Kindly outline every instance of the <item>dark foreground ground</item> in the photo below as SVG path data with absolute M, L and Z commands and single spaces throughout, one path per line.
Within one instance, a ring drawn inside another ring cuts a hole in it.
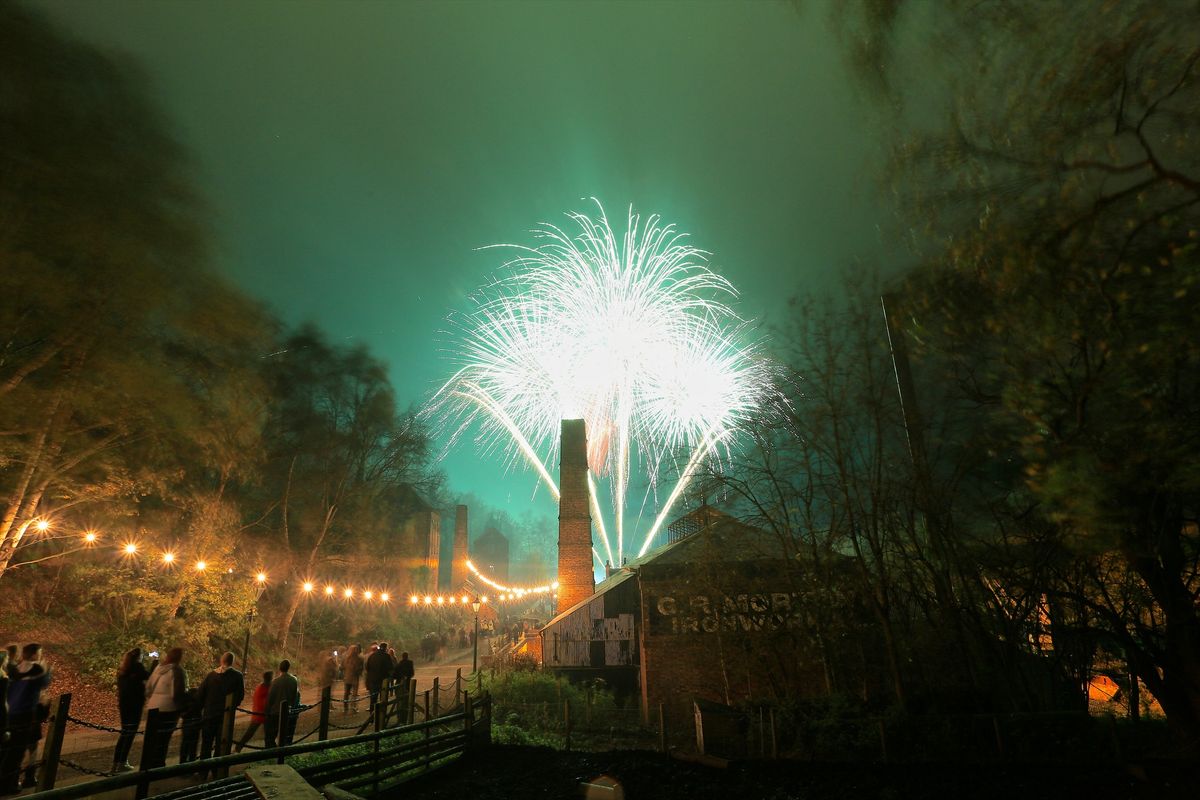
M 1200 769 L 1176 767 L 1147 770 L 1144 779 L 1123 768 L 1106 768 L 952 765 L 928 766 L 840 765 L 775 762 L 741 762 L 722 769 L 677 761 L 649 751 L 618 751 L 603 753 L 571 753 L 537 747 L 497 745 L 428 776 L 403 785 L 390 797 L 418 800 L 498 800 L 585 797 L 579 784 L 606 776 L 622 784 L 625 799 L 700 800 L 711 798 L 738 800 L 896 800 L 903 798 L 992 798 L 1010 800 L 1085 798 L 1089 800 L 1160 798 L 1200 798 Z M 608 798 L 621 796 L 604 791 L 590 796 Z

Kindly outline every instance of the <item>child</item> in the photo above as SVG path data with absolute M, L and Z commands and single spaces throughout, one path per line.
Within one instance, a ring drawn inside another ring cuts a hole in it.
M 262 682 L 256 687 L 252 701 L 252 711 L 250 723 L 246 731 L 236 746 L 236 752 L 240 752 L 258 729 L 265 721 L 265 715 L 270 686 L 273 676 L 271 670 L 263 673 Z

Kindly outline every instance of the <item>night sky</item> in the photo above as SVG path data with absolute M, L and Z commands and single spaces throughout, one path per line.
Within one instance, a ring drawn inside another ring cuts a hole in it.
M 316 321 L 336 340 L 365 343 L 388 362 L 401 404 L 419 404 L 449 374 L 442 352 L 445 315 L 469 307 L 468 295 L 493 275 L 504 254 L 475 248 L 501 241 L 528 241 L 525 231 L 541 220 L 561 222 L 564 210 L 587 210 L 590 195 L 603 201 L 611 217 L 623 218 L 627 204 L 677 223 L 741 291 L 740 314 L 770 323 L 782 321 L 785 299 L 808 286 L 830 287 L 854 258 L 880 256 L 880 218 L 872 175 L 878 157 L 867 114 L 851 84 L 821 3 L 675 3 L 331 2 L 55 0 L 36 4 L 82 39 L 127 52 L 142 64 L 175 131 L 195 155 L 197 179 L 213 211 L 220 269 L 290 322 Z M 444 462 L 454 491 L 470 491 L 519 517 L 529 510 L 537 479 L 527 470 L 504 476 L 496 463 L 480 463 L 465 441 Z M 537 513 L 556 514 L 544 490 L 532 499 Z

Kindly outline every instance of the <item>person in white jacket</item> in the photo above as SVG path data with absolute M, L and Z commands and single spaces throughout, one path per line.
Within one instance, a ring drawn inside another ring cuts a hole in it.
M 170 742 L 184 704 L 187 687 L 187 675 L 181 665 L 183 650 L 177 647 L 169 650 L 164 661 L 154 669 L 146 683 L 147 726 L 142 758 L 148 768 L 164 766 Z

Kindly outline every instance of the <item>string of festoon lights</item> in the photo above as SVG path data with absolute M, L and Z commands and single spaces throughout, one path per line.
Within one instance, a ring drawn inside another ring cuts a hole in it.
M 524 600 L 526 597 L 551 595 L 557 598 L 557 591 L 560 584 L 556 581 L 542 585 L 521 587 L 508 586 L 490 578 L 477 568 L 471 561 L 467 560 L 466 565 L 471 573 L 483 583 L 499 592 L 499 600 L 507 602 Z
M 136 540 L 127 539 L 115 545 L 116 553 L 127 559 L 154 556 L 164 570 L 191 568 L 195 573 L 208 573 L 222 571 L 220 566 L 204 558 L 198 558 L 190 562 L 175 550 L 144 546 Z M 389 590 L 376 587 L 362 587 L 312 579 L 303 581 L 300 585 L 300 591 L 309 596 L 316 595 L 329 600 L 356 601 L 386 605 L 393 599 Z M 84 549 L 95 550 L 101 547 L 101 534 L 89 528 L 81 533 L 82 546 L 68 552 Z M 266 589 L 270 576 L 263 568 L 253 571 L 253 577 L 260 590 Z M 51 527 L 51 523 L 43 518 L 34 521 L 31 526 L 37 533 L 46 533 Z M 225 574 L 234 574 L 236 570 L 231 565 L 223 568 Z
M 388 590 L 375 587 L 364 587 L 314 580 L 304 580 L 299 589 L 307 596 L 317 595 L 328 600 L 359 601 L 386 605 L 392 601 L 392 595 Z M 468 559 L 466 565 L 471 573 L 482 583 L 497 591 L 494 602 L 515 602 L 543 596 L 557 596 L 558 581 L 534 586 L 510 586 L 494 580 L 483 573 Z M 175 550 L 146 547 L 134 540 L 125 540 L 116 545 L 117 552 L 123 557 L 131 559 L 154 555 L 164 569 L 184 568 L 187 561 Z M 413 594 L 409 596 L 409 605 L 415 607 L 466 607 L 476 601 L 486 605 L 489 601 L 488 595 L 458 594 Z M 100 547 L 101 535 L 94 530 L 88 529 L 81 533 L 82 546 L 75 549 L 96 549 Z M 220 568 L 204 558 L 197 558 L 189 564 L 196 573 L 216 571 Z M 36 533 L 45 534 L 52 527 L 48 519 L 41 518 L 29 523 Z M 254 580 L 261 589 L 265 589 L 270 577 L 264 569 L 254 571 Z M 225 567 L 227 575 L 235 572 L 234 567 Z

